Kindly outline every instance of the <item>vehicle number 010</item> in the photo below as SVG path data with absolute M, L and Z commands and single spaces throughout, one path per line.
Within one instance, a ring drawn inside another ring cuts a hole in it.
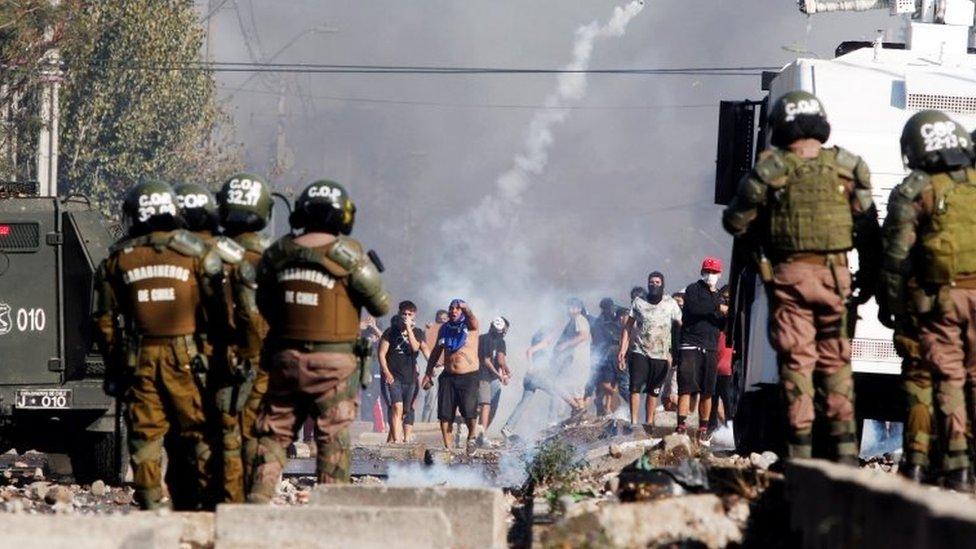
M 28 331 L 35 332 L 44 331 L 46 324 L 46 315 L 43 309 L 39 308 L 29 308 L 31 309 L 19 308 L 16 317 L 17 329 L 22 332 Z

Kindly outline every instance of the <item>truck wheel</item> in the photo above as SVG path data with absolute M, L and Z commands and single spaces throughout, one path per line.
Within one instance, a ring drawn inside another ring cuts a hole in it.
M 754 452 L 760 453 L 767 450 L 775 451 L 778 455 L 785 455 L 786 426 L 785 407 L 781 391 L 777 385 L 761 385 L 759 389 L 741 395 L 734 420 L 734 434 L 737 453 L 745 455 Z
M 72 467 L 76 481 L 83 484 L 90 483 L 96 480 L 103 480 L 107 485 L 118 486 L 123 485 L 128 469 L 128 455 L 126 443 L 126 430 L 124 421 L 119 421 L 114 432 L 85 432 L 79 435 L 76 440 L 71 452 Z

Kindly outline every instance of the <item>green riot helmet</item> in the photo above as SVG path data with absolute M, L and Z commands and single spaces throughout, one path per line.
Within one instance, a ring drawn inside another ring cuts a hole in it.
M 905 164 L 910 168 L 930 172 L 947 171 L 971 165 L 973 161 L 973 137 L 960 125 L 943 112 L 936 110 L 925 110 L 915 114 L 906 122 L 900 140 L 901 150 Z
M 211 192 L 201 185 L 193 183 L 181 183 L 174 187 L 179 214 L 184 220 L 188 229 L 192 231 L 199 231 L 216 232 L 218 227 L 217 205 Z
M 356 209 L 346 190 L 341 184 L 328 180 L 318 180 L 308 185 L 297 200 L 289 221 L 293 229 L 304 229 L 308 231 L 322 232 L 349 235 L 354 224 Z
M 771 131 L 771 144 L 779 148 L 784 149 L 797 140 L 810 138 L 818 140 L 822 143 L 826 142 L 830 134 L 830 126 L 821 102 L 817 97 L 810 93 L 803 91 L 793 91 L 782 96 L 774 105 L 769 115 L 769 123 Z
M 167 231 L 182 228 L 184 223 L 178 212 L 176 196 L 170 185 L 160 180 L 147 180 L 136 185 L 130 189 L 126 195 L 123 205 L 123 220 L 131 236 L 137 236 L 154 231 Z
M 245 232 L 258 231 L 266 226 L 271 216 L 272 204 L 271 189 L 265 179 L 257 175 L 249 173 L 238 173 L 229 178 L 224 184 L 217 195 L 219 219 L 221 224 L 229 234 L 234 235 Z

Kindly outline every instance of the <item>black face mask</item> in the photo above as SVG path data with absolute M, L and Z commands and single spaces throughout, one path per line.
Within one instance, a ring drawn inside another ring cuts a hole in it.
M 653 304 L 658 304 L 662 300 L 664 292 L 664 286 L 652 286 L 648 286 L 648 301 Z

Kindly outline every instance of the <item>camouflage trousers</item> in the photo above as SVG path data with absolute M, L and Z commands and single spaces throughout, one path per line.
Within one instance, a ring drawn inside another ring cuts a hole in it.
M 256 458 L 258 445 L 255 433 L 255 427 L 262 400 L 268 389 L 269 375 L 261 366 L 265 361 L 262 356 L 261 364 L 253 364 L 254 374 L 247 396 L 239 416 L 240 431 L 243 444 L 243 471 L 246 489 L 250 489 L 250 482 L 253 476 L 254 463 Z
M 140 348 L 138 363 L 133 374 L 133 380 L 127 394 L 128 445 L 133 467 L 133 481 L 136 501 L 144 510 L 166 506 L 163 489 L 162 453 L 164 438 L 168 440 L 167 448 L 170 467 L 189 476 L 169 485 L 174 502 L 178 508 L 194 509 L 211 504 L 208 497 L 212 475 L 211 454 L 211 432 L 208 428 L 203 395 L 190 364 L 196 350 L 183 337 L 158 341 Z
M 309 416 L 314 417 L 314 430 L 317 449 L 317 474 L 319 483 L 344 483 L 349 481 L 351 450 L 347 428 L 358 416 L 358 379 L 354 374 L 358 365 L 353 354 L 322 352 L 303 353 L 293 350 L 284 350 L 274 354 L 270 361 L 268 389 L 261 406 L 255 429 L 258 440 L 253 481 L 248 496 L 249 502 L 267 502 L 273 497 L 286 462 L 286 449 L 294 440 L 295 434 Z
M 213 394 L 214 402 L 213 413 L 221 435 L 221 451 L 219 500 L 228 503 L 241 503 L 245 501 L 244 470 L 242 455 L 241 416 L 242 393 L 248 391 L 250 385 L 246 381 L 238 382 L 224 378 L 212 381 L 214 388 Z
M 778 356 L 781 380 L 788 406 L 790 457 L 812 457 L 812 427 L 818 414 L 826 417 L 833 446 L 832 450 L 837 459 L 857 458 L 853 376 L 850 363 L 851 349 L 845 330 L 845 300 L 851 291 L 851 276 L 845 265 L 831 266 L 799 262 L 787 262 L 776 265 L 770 288 L 770 341 Z
M 921 358 L 921 351 L 916 327 L 903 328 L 899 327 L 895 330 L 894 343 L 895 347 L 902 360 L 902 380 L 907 402 L 907 411 L 903 434 L 903 446 L 906 463 L 928 467 L 930 451 L 933 447 L 933 437 L 935 433 L 934 392 L 932 370 Z
M 923 360 L 928 364 L 937 380 L 936 396 L 939 408 L 944 420 L 940 434 L 945 436 L 946 455 L 943 468 L 948 471 L 968 468 L 970 462 L 967 452 L 968 444 L 967 437 L 970 417 L 967 409 L 965 389 L 967 381 L 971 384 L 976 383 L 976 289 L 958 288 L 948 288 L 948 300 L 944 300 L 941 313 L 925 320 L 920 327 L 920 339 Z

